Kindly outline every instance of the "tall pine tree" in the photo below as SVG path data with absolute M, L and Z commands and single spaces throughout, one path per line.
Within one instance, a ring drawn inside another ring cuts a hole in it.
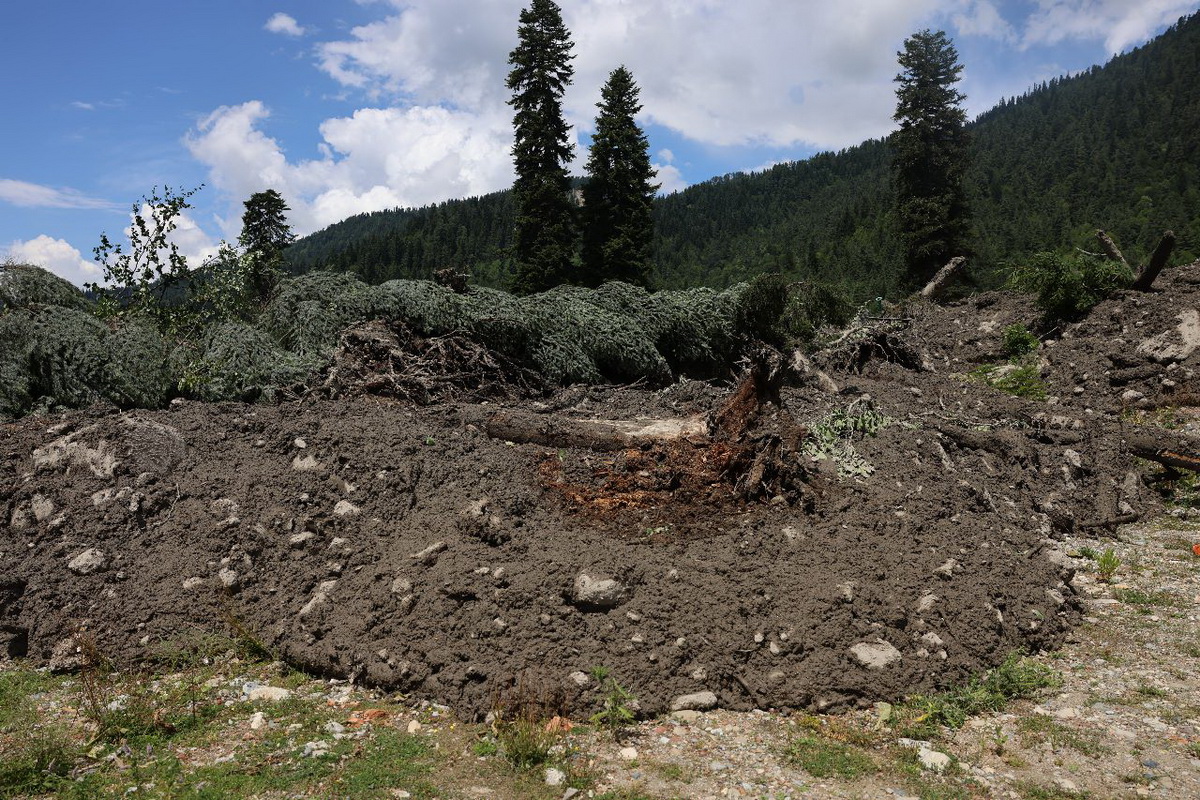
M 650 163 L 647 138 L 633 118 L 642 109 L 638 99 L 640 91 L 629 71 L 623 65 L 612 72 L 602 90 L 595 131 L 586 168 L 589 177 L 584 189 L 582 257 L 586 282 L 595 285 L 609 279 L 642 285 L 646 283 L 653 236 L 652 202 L 659 185 L 651 182 L 656 173 Z
M 514 160 L 516 175 L 513 191 L 516 204 L 515 237 L 516 275 L 513 288 L 519 294 L 537 292 L 571 280 L 575 250 L 575 206 L 570 195 L 570 181 L 566 166 L 574 152 L 562 111 L 562 97 L 573 76 L 571 38 L 563 23 L 559 6 L 551 0 L 532 0 L 530 6 L 519 14 L 518 45 L 510 54 L 507 86 L 513 93 L 509 102 L 514 108 Z
M 283 197 L 274 188 L 253 194 L 244 204 L 243 226 L 239 241 L 249 259 L 250 270 L 248 277 L 249 288 L 253 296 L 261 302 L 268 300 L 275 288 L 282 266 L 282 252 L 296 239 L 286 218 L 286 213 L 290 209 Z
M 908 38 L 898 56 L 902 71 L 897 77 L 897 106 L 894 118 L 900 125 L 890 138 L 896 219 L 904 252 L 907 285 L 915 287 L 928 280 L 952 256 L 965 254 L 968 234 L 968 210 L 963 178 L 969 160 L 965 113 L 960 104 L 966 97 L 954 87 L 963 69 L 954 46 L 943 31 L 932 32 L 927 29 Z

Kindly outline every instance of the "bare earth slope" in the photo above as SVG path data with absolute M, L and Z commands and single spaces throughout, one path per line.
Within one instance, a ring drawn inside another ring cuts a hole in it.
M 1002 328 L 1037 318 L 1027 302 L 992 294 L 947 307 L 914 306 L 812 356 L 837 386 L 806 377 L 765 410 L 764 429 L 807 428 L 830 431 L 830 413 L 874 411 L 887 419 L 876 435 L 841 439 L 841 473 L 834 461 L 795 463 L 804 485 L 751 500 L 717 485 L 699 497 L 667 462 L 647 463 L 645 453 L 512 443 L 487 433 L 492 411 L 519 406 L 552 421 L 712 418 L 728 392 L 687 381 L 660 392 L 609 388 L 567 390 L 544 403 L 410 405 L 368 396 L 267 406 L 177 404 L 164 411 L 84 412 L 23 420 L 0 427 L 0 652 L 68 667 L 83 636 L 113 657 L 136 659 L 160 643 L 198 630 L 242 628 L 298 666 L 443 701 L 465 717 L 481 717 L 510 692 L 534 693 L 579 712 L 597 702 L 587 670 L 603 664 L 637 695 L 646 714 L 667 710 L 675 698 L 710 691 L 721 708 L 841 708 L 950 685 L 997 663 L 1010 651 L 1053 649 L 1081 616 L 1060 538 L 1158 514 L 1160 501 L 1147 482 L 1159 467 L 1133 459 L 1126 444 L 1134 418 L 1161 406 L 1188 406 L 1200 340 L 1200 264 L 1164 275 L 1159 292 L 1110 299 L 1082 323 L 1053 331 L 1037 354 L 1051 400 L 1022 400 L 963 377 L 974 365 L 1000 362 Z

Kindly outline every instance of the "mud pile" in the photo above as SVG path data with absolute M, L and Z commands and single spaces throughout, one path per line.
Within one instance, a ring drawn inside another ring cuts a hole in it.
M 770 444 L 795 470 L 721 484 L 719 466 L 701 493 L 662 454 L 709 446 L 732 389 L 685 381 L 662 390 L 574 387 L 546 399 L 422 404 L 360 392 L 275 406 L 177 402 L 165 411 L 83 412 L 23 420 L 0 427 L 0 653 L 69 668 L 84 637 L 115 660 L 141 660 L 199 632 L 249 631 L 281 657 L 306 669 L 439 699 L 466 716 L 481 716 L 514 692 L 538 695 L 579 714 L 598 701 L 588 669 L 605 665 L 650 714 L 682 701 L 728 707 L 836 707 L 936 689 L 993 665 L 1013 650 L 1054 648 L 1079 614 L 1055 538 L 1079 526 L 1106 528 L 1160 511 L 1161 501 L 1148 483 L 1160 467 L 1132 458 L 1125 443 L 1135 417 L 1190 405 L 1200 340 L 1200 264 L 1163 275 L 1160 292 L 1114 297 L 1083 322 L 1048 332 L 1037 354 L 1050 399 L 1020 400 L 964 376 L 975 366 L 1002 360 L 1001 331 L 1013 322 L 1036 324 L 1037 313 L 1021 298 L 989 294 L 944 307 L 919 305 L 813 356 L 738 441 Z M 597 448 L 552 434 L 578 424 L 636 437 L 623 447 Z M 545 420 L 542 434 L 518 443 L 496 433 L 498 413 Z M 394 351 L 364 349 L 395 365 Z

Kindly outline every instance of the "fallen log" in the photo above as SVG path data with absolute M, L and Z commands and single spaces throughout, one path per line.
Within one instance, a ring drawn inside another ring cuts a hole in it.
M 945 292 L 949 283 L 961 270 L 965 263 L 965 258 L 961 256 L 956 256 L 940 269 L 921 291 L 920 295 L 923 299 L 935 301 Z
M 1153 282 L 1165 266 L 1176 243 L 1176 238 L 1173 231 L 1166 231 L 1163 235 L 1146 265 L 1132 285 L 1132 289 L 1145 292 L 1149 290 Z
M 1176 437 L 1173 441 L 1164 442 L 1162 438 L 1145 435 L 1137 435 L 1127 438 L 1127 444 L 1132 455 L 1177 469 L 1183 469 L 1200 473 L 1200 442 Z
M 489 437 L 520 444 L 527 443 L 556 448 L 582 448 L 600 452 L 615 452 L 638 448 L 651 443 L 695 438 L 699 441 L 707 441 L 708 429 L 704 420 L 698 417 L 672 419 L 626 420 L 576 419 L 509 410 L 493 412 L 483 422 L 484 429 Z

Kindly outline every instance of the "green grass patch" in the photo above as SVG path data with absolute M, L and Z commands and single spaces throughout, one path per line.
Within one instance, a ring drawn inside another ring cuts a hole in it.
M 1031 400 L 1044 401 L 1048 395 L 1047 387 L 1040 374 L 1040 368 L 1036 360 L 1028 357 L 1023 357 L 1004 364 L 985 364 L 974 368 L 967 373 L 969 378 L 1011 395 Z
M 1019 782 L 1016 788 L 1023 800 L 1089 800 L 1092 796 L 1089 792 L 1082 790 L 1068 790 L 1053 786 L 1043 786 L 1029 782 Z
M 1061 685 L 1061 677 L 1048 667 L 1015 653 L 1009 655 L 1003 663 L 981 677 L 972 678 L 965 686 L 930 696 L 916 696 L 906 702 L 906 715 L 918 726 L 915 732 L 926 735 L 936 735 L 938 724 L 954 729 L 960 728 L 970 717 L 982 713 L 1001 710 L 1012 700 L 1035 696 L 1040 690 Z
M 1037 714 L 1018 720 L 1017 727 L 1025 746 L 1038 745 L 1048 742 L 1054 747 L 1071 749 L 1091 758 L 1098 758 L 1109 753 L 1109 749 L 1101 744 L 1099 736 L 1093 733 L 1077 730 L 1045 715 Z
M 1121 602 L 1131 605 L 1162 607 L 1168 607 L 1177 605 L 1177 599 L 1172 593 L 1165 591 L 1145 591 L 1137 589 L 1118 588 L 1114 592 L 1114 597 Z
M 788 746 L 785 753 L 787 759 L 798 765 L 811 775 L 818 778 L 838 777 L 843 778 L 853 778 L 876 772 L 878 767 L 870 755 L 851 745 L 830 741 L 815 735 L 808 735 L 794 739 Z

